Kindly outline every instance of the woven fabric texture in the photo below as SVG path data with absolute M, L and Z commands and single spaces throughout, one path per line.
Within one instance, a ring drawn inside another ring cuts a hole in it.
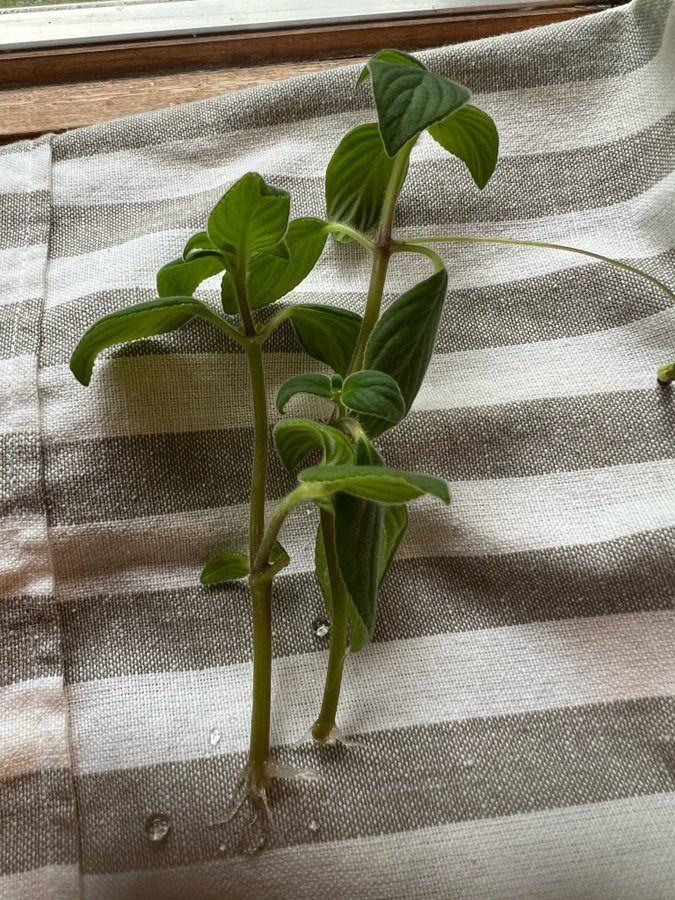
M 276 581 L 273 740 L 280 761 L 317 769 L 320 781 L 276 787 L 272 797 L 275 830 L 266 849 L 251 856 L 242 819 L 217 829 L 245 756 L 249 718 L 251 627 L 246 587 L 200 588 L 199 569 L 213 550 L 245 541 L 252 431 L 244 356 L 204 323 L 105 353 L 87 390 L 69 372 L 68 357 L 85 329 L 103 313 L 154 297 L 154 272 L 176 255 L 229 184 L 251 169 L 292 194 L 292 215 L 323 215 L 323 172 L 339 139 L 351 126 L 375 119 L 369 88 L 355 90 L 352 67 L 0 149 L 0 444 L 3 511 L 0 622 L 0 894 L 4 899 L 133 900 L 467 898 L 583 898 L 661 900 L 675 896 L 675 393 L 656 385 L 655 368 L 675 358 L 675 311 L 658 289 L 627 273 L 572 254 L 501 246 L 456 245 L 442 250 L 451 283 L 430 372 L 407 421 L 379 442 L 389 464 L 446 477 L 454 493 L 451 507 L 424 501 L 411 505 L 411 526 L 382 593 L 374 642 L 348 658 L 339 721 L 359 746 L 345 751 L 294 745 L 317 715 L 327 646 L 311 627 L 323 606 L 312 572 L 314 513 L 298 512 L 282 533 L 293 562 Z M 479 193 L 461 164 L 425 137 L 416 148 L 395 226 L 399 235 L 480 234 L 555 241 L 620 258 L 675 286 L 675 4 L 669 0 L 635 0 L 627 6 L 557 25 L 423 54 L 429 66 L 468 85 L 500 127 L 501 159 L 491 184 Z M 331 245 L 294 297 L 361 310 L 368 273 L 367 255 L 355 245 Z M 270 389 L 308 366 L 290 329 L 281 329 L 267 347 Z M 385 302 L 429 273 L 425 259 L 408 256 L 393 263 Z M 170 818 L 167 840 L 149 842 L 144 825 L 152 813 Z M 272 501 L 295 480 L 275 461 L 269 478 Z M 218 284 L 213 280 L 198 295 L 218 306 Z

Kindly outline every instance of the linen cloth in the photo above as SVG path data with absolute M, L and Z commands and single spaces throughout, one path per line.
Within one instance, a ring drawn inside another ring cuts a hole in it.
M 271 798 L 275 828 L 266 849 L 253 855 L 243 818 L 218 828 L 246 754 L 250 700 L 250 615 L 245 585 L 200 588 L 198 572 L 212 551 L 245 541 L 251 431 L 245 358 L 221 335 L 198 321 L 171 335 L 118 348 L 99 361 L 88 390 L 74 381 L 67 360 L 84 329 L 105 312 L 154 297 L 154 272 L 180 250 L 230 183 L 251 169 L 293 194 L 292 215 L 324 214 L 322 173 L 345 131 L 375 118 L 369 88 L 355 89 L 355 66 L 8 147 L 0 150 L 0 364 L 3 526 L 0 660 L 0 895 L 4 898 L 363 898 L 671 898 L 675 893 L 675 460 L 675 396 L 655 383 L 655 367 L 675 358 L 675 312 L 665 296 L 641 279 L 580 256 L 500 246 L 441 247 L 451 286 L 429 375 L 408 420 L 379 442 L 389 464 L 444 476 L 454 491 L 451 508 L 424 501 L 411 505 L 411 527 L 382 592 L 375 641 L 347 661 L 339 724 L 358 744 L 349 750 L 294 746 L 318 712 L 327 645 L 312 627 L 323 606 L 312 571 L 314 513 L 298 512 L 282 534 L 293 561 L 276 581 L 273 740 L 280 761 L 317 769 L 320 781 L 278 785 Z M 482 233 L 562 242 L 624 259 L 675 285 L 675 5 L 669 0 L 636 0 L 628 6 L 547 28 L 424 53 L 430 67 L 468 85 L 501 131 L 501 158 L 493 181 L 479 193 L 460 163 L 424 137 L 414 153 L 396 224 L 398 234 Z M 331 245 L 294 298 L 362 309 L 369 262 L 359 247 Z M 287 329 L 267 345 L 270 391 L 292 373 L 314 368 Z M 429 273 L 425 259 L 395 259 L 385 302 Z M 275 461 L 269 487 L 274 499 L 294 482 Z M 145 826 L 152 815 L 168 818 L 166 839 L 150 842 Z M 198 294 L 218 306 L 215 279 Z

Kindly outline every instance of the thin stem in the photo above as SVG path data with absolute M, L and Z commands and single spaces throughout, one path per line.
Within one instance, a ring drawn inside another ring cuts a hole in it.
M 312 736 L 319 743 L 325 743 L 330 737 L 336 725 L 336 717 L 347 646 L 348 606 L 348 599 L 339 568 L 335 544 L 335 534 L 334 517 L 329 511 L 321 509 L 321 523 L 331 595 L 331 632 L 329 657 L 321 709 L 318 717 L 312 728 Z
M 271 691 L 272 645 L 271 610 L 272 581 L 268 579 L 259 579 L 253 576 L 249 579 L 252 599 L 253 615 L 253 682 L 249 764 L 254 769 L 258 781 L 264 782 L 266 765 L 269 755 Z
M 262 346 L 265 342 L 282 322 L 289 318 L 292 313 L 292 307 L 286 307 L 275 314 L 264 327 L 259 330 L 256 336 L 253 340 Z
M 348 226 L 338 222 L 330 222 L 327 226 L 327 231 L 332 234 L 340 234 L 348 237 L 360 244 L 371 253 L 375 253 L 376 244 L 358 231 Z
M 269 520 L 256 555 L 252 557 L 251 571 L 255 575 L 263 574 L 268 565 L 269 557 L 276 542 L 283 523 L 288 515 L 296 505 L 305 500 L 317 497 L 323 492 L 314 485 L 301 484 L 282 499 L 277 505 Z
M 462 243 L 460 242 L 522 246 L 558 250 L 578 254 L 599 260 L 613 266 L 640 276 L 651 282 L 675 301 L 675 293 L 666 285 L 658 279 L 637 267 L 597 253 L 566 245 L 562 245 L 548 242 L 492 237 L 457 235 L 451 236 L 434 236 L 419 238 L 407 238 L 404 243 L 408 245 L 415 245 L 431 243 Z
M 246 346 L 246 337 L 237 329 L 232 326 L 218 315 L 205 307 L 200 316 L 212 324 L 242 346 Z
M 253 403 L 254 425 L 254 452 L 250 502 L 250 530 L 249 534 L 250 552 L 250 560 L 254 559 L 260 547 L 265 527 L 265 501 L 268 460 L 268 422 L 266 394 L 261 347 L 259 343 L 251 341 L 246 346 L 250 374 Z
M 367 343 L 380 315 L 381 304 L 391 252 L 393 219 L 399 194 L 407 173 L 408 161 L 414 142 L 410 142 L 396 156 L 388 184 L 381 212 L 377 241 L 374 252 L 368 291 L 362 324 L 348 372 L 352 373 L 362 368 Z
M 392 254 L 401 252 L 406 253 L 415 253 L 423 255 L 432 261 L 437 272 L 444 268 L 444 262 L 438 254 L 430 248 L 408 241 L 397 241 L 392 243 L 391 250 Z

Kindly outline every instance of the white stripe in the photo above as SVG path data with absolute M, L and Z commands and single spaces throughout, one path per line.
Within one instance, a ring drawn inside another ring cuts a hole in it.
M 411 505 L 410 526 L 399 551 L 399 557 L 484 556 L 566 546 L 594 544 L 650 530 L 675 526 L 675 459 L 528 477 L 450 483 L 454 501 L 449 508 L 424 498 Z M 214 551 L 224 548 L 243 549 L 246 545 L 248 507 L 243 504 L 222 509 L 199 510 L 160 516 L 50 528 L 50 537 L 59 595 L 63 600 L 106 593 L 167 590 L 196 584 L 200 568 Z M 308 541 L 307 522 L 317 511 L 309 507 L 295 511 L 282 530 L 282 541 L 293 559 L 286 572 L 313 571 L 313 541 Z
M 148 147 L 61 161 L 54 165 L 56 204 L 94 206 L 112 203 L 150 201 L 188 196 L 225 187 L 247 170 L 260 171 L 272 182 L 277 177 L 322 178 L 330 158 L 342 135 L 352 128 L 374 118 L 374 112 L 362 110 L 272 126 L 201 135 L 193 139 L 166 142 Z M 675 37 L 675 15 L 671 13 L 660 52 L 642 68 L 620 76 L 475 95 L 473 102 L 495 116 L 500 134 L 501 158 L 567 151 L 602 145 L 628 138 L 652 126 L 675 109 L 675 55 L 672 48 Z M 413 166 L 424 166 L 432 159 L 448 159 L 444 151 L 425 135 L 413 154 Z
M 70 765 L 67 731 L 67 709 L 62 677 L 45 677 L 0 688 L 0 780 L 5 779 L 48 768 L 66 767 Z
M 44 290 L 44 273 L 46 265 L 47 245 L 27 245 L 8 249 L 0 250 L 0 306 L 41 297 Z
M 7 152 L 0 154 L 0 194 L 19 194 L 28 193 L 31 189 L 30 177 L 32 158 L 32 152 L 28 147 L 22 150 Z
M 43 516 L 13 514 L 0 519 L 0 597 L 14 597 L 22 594 L 36 596 L 50 593 L 53 585 L 49 555 L 47 525 Z
M 5 900 L 71 900 L 80 900 L 80 874 L 78 865 L 64 865 L 48 865 L 42 868 L 8 875 L 0 876 L 0 896 Z M 46 819 L 49 811 L 45 808 L 42 812 Z M 45 821 L 44 827 L 49 828 L 52 824 Z
M 433 636 L 375 644 L 348 658 L 341 698 L 340 725 L 350 735 L 433 723 L 527 712 L 675 693 L 675 669 L 672 665 L 672 647 L 675 640 L 675 610 L 579 619 Z M 247 746 L 250 708 L 250 663 L 196 671 L 157 673 L 73 684 L 68 689 L 72 739 L 77 769 L 84 773 L 187 760 L 244 750 Z M 319 707 L 327 654 L 313 653 L 277 659 L 274 672 L 274 693 L 284 698 L 281 707 L 273 704 L 272 741 L 278 744 L 292 743 L 307 731 Z M 209 732 L 216 726 L 223 736 L 216 750 L 209 746 Z
M 122 357 L 99 363 L 88 389 L 81 387 L 65 364 L 44 369 L 40 374 L 45 434 L 55 441 L 75 441 L 118 436 L 216 430 L 251 426 L 250 391 L 243 355 L 199 354 L 175 356 Z M 435 355 L 413 408 L 418 411 L 466 408 L 547 398 L 580 396 L 654 388 L 656 368 L 675 355 L 675 307 L 627 325 L 585 335 L 527 344 Z M 274 401 L 279 386 L 286 379 L 311 367 L 324 368 L 300 353 L 266 353 L 265 357 L 270 421 L 280 419 Z M 303 416 L 319 408 L 299 397 L 288 404 L 287 414 Z M 4 430 L 24 430 L 20 420 L 7 419 Z M 2 367 L 0 363 L 0 392 L 2 388 Z M 226 393 L 218 386 L 227 385 Z
M 36 390 L 36 377 L 37 362 L 34 356 L 26 355 L 0 360 L 0 434 L 7 434 L 15 432 L 36 432 L 38 428 L 38 416 Z
M 671 249 L 675 232 L 675 172 L 637 196 L 611 206 L 576 211 L 547 217 L 506 222 L 432 226 L 420 230 L 419 234 L 456 234 L 505 236 L 522 239 L 537 239 L 574 246 L 616 258 L 640 258 L 656 255 Z M 115 246 L 71 257 L 58 257 L 50 262 L 49 306 L 53 307 L 96 292 L 144 287 L 153 291 L 155 282 L 154 272 L 168 260 L 178 256 L 192 229 L 176 229 L 147 234 Z M 449 258 L 453 288 L 488 286 L 507 283 L 528 276 L 544 275 L 589 264 L 588 257 L 542 249 L 455 244 L 448 248 L 440 245 L 439 252 Z M 369 262 L 366 253 L 350 252 L 350 266 L 342 262 L 332 246 L 295 293 L 299 297 L 308 292 L 321 292 L 334 297 L 344 292 L 362 292 L 368 280 Z M 399 253 L 392 268 L 391 290 L 401 288 L 402 276 L 412 283 L 420 280 L 421 260 L 401 259 Z M 203 284 L 217 286 L 218 276 Z
M 675 794 L 661 794 L 502 817 L 455 823 L 386 835 L 366 836 L 335 842 L 312 842 L 312 831 L 307 828 L 307 842 L 301 846 L 268 850 L 256 857 L 255 866 L 245 856 L 168 869 L 154 869 L 108 875 L 96 874 L 84 876 L 87 900 L 108 900 L 112 897 L 161 897 L 165 900 L 183 900 L 198 893 L 200 900 L 220 900 L 231 895 L 231 885 L 237 885 L 238 896 L 250 898 L 264 896 L 280 898 L 282 894 L 270 892 L 272 884 L 292 885 L 293 900 L 341 900 L 345 897 L 396 900 L 448 900 L 450 896 L 467 900 L 592 900 L 666 900 L 671 897 L 675 876 L 675 857 L 672 852 L 672 836 L 675 831 Z M 313 817 L 320 828 L 333 811 L 314 806 Z M 214 834 L 214 852 L 220 838 Z

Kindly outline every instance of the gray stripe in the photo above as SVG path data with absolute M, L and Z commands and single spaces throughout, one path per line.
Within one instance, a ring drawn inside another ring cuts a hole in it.
M 543 30 L 535 29 L 518 36 L 518 52 L 514 52 L 513 36 L 505 36 L 491 40 L 491 52 L 477 59 L 474 45 L 459 45 L 421 53 L 420 57 L 433 69 L 467 85 L 475 92 L 492 92 L 560 83 L 560 72 L 570 72 L 570 60 L 574 60 L 572 76 L 577 82 L 626 74 L 643 66 L 658 52 L 663 36 L 664 25 L 670 8 L 668 0 L 654 0 L 649 3 Z M 322 73 L 257 88 L 184 106 L 177 110 L 169 109 L 78 130 L 52 138 L 55 161 L 183 140 L 192 140 L 199 134 L 230 135 L 233 130 L 270 127 L 282 123 L 297 122 L 344 111 L 366 109 L 370 102 L 370 93 L 354 89 L 359 66 L 351 66 L 333 72 L 329 78 Z
M 548 399 L 468 409 L 438 410 L 413 414 L 380 442 L 388 464 L 403 469 L 431 472 L 451 480 L 473 480 L 512 477 L 643 462 L 671 456 L 675 409 L 656 385 L 653 390 Z M 45 452 L 46 482 L 49 487 L 49 522 L 54 525 L 117 520 L 189 510 L 223 507 L 248 501 L 251 470 L 251 428 L 235 428 L 217 431 L 127 436 L 49 445 Z M 268 497 L 278 498 L 294 487 L 295 480 L 272 453 Z
M 61 769 L 53 769 L 15 778 L 0 780 L 0 875 L 32 870 L 51 864 L 77 863 L 78 859 L 75 809 L 70 771 Z
M 0 606 L 0 687 L 37 678 L 59 675 L 63 672 L 61 638 L 61 628 L 56 609 L 51 598 L 34 596 L 3 599 Z
M 44 512 L 44 506 L 37 480 L 41 464 L 41 448 L 39 435 L 15 431 L 0 435 L 0 516 Z
M 35 298 L 29 298 L 15 304 L 3 304 L 0 313 L 0 359 L 9 359 L 18 356 L 36 353 L 39 340 L 39 320 L 42 309 L 42 300 Z
M 35 210 L 40 209 L 44 217 L 43 224 L 47 225 L 49 218 L 49 192 L 44 190 L 37 190 L 30 192 L 0 194 L 0 214 L 2 221 L 2 227 L 0 231 L 0 250 L 30 245 L 34 243 L 35 236 L 27 226 L 27 223 L 35 224 Z
M 272 796 L 275 829 L 268 839 L 268 847 L 290 846 L 407 831 L 454 822 L 483 819 L 675 790 L 675 772 L 669 734 L 675 726 L 675 703 L 672 698 L 647 698 L 639 700 L 431 725 L 362 736 L 360 751 L 302 749 L 278 753 L 281 762 L 317 768 L 322 780 L 308 785 L 278 784 Z M 224 827 L 208 828 L 209 821 L 221 818 L 243 759 L 236 756 L 84 776 L 77 780 L 83 828 L 82 869 L 89 873 L 177 866 L 243 854 L 249 835 L 242 815 Z M 159 848 L 144 840 L 143 822 L 152 811 L 169 814 L 174 828 Z M 321 825 L 315 833 L 307 826 L 313 819 Z
M 563 152 L 502 159 L 489 189 L 483 192 L 465 190 L 448 192 L 438 187 L 462 177 L 461 164 L 449 158 L 419 163 L 413 157 L 407 182 L 398 205 L 397 222 L 406 230 L 418 225 L 450 223 L 455 224 L 533 219 L 614 204 L 635 197 L 672 172 L 674 159 L 669 151 L 675 114 L 640 133 L 610 144 Z M 144 234 L 175 228 L 203 229 L 209 212 L 228 186 L 224 185 L 201 193 L 169 199 L 95 206 L 54 206 L 55 235 L 49 252 L 52 257 L 74 256 L 106 247 L 116 247 L 139 236 L 139 225 Z M 294 215 L 324 215 L 323 178 L 288 178 L 282 174 L 271 173 L 268 178 L 278 187 L 288 190 L 294 199 Z M 621 159 L 625 174 L 617 181 L 607 175 L 615 170 L 617 157 Z M 523 183 L 528 185 L 527 203 L 523 203 Z
M 641 280 L 608 266 L 594 264 L 482 288 L 449 289 L 435 350 L 440 353 L 526 343 L 574 336 L 624 325 L 668 308 L 671 302 L 662 292 Z M 67 363 L 80 337 L 100 317 L 129 305 L 154 299 L 156 294 L 150 285 L 146 288 L 100 292 L 54 307 L 46 312 L 45 341 L 40 362 L 43 367 Z M 206 323 L 194 321 L 177 332 L 116 347 L 111 353 L 115 356 L 124 356 L 240 352 L 240 347 Z M 359 312 L 363 311 L 364 293 L 343 294 L 322 292 L 302 294 L 302 303 L 330 303 Z M 629 262 L 669 281 L 675 264 L 675 249 L 656 257 L 633 259 Z M 297 352 L 300 348 L 289 323 L 284 323 L 265 344 L 266 352 Z M 258 313 L 261 322 L 287 304 L 276 304 Z M 218 308 L 219 297 L 213 292 L 203 295 Z M 389 290 L 385 296 L 385 306 L 395 299 L 395 294 Z M 636 291 L 640 292 L 639 311 L 635 302 Z
M 675 582 L 675 529 L 665 529 L 592 545 L 473 558 L 458 557 L 397 560 L 381 590 L 375 641 L 395 640 L 580 617 L 669 609 L 675 604 L 672 587 Z M 198 670 L 248 661 L 251 657 L 251 634 L 248 589 L 246 583 L 235 583 L 219 588 L 204 588 L 198 585 L 178 590 L 121 595 L 109 594 L 61 604 L 66 682 L 71 683 L 151 672 Z M 274 582 L 274 655 L 291 656 L 327 648 L 327 639 L 316 638 L 312 622 L 325 613 L 317 583 L 311 573 L 286 576 L 282 573 Z

